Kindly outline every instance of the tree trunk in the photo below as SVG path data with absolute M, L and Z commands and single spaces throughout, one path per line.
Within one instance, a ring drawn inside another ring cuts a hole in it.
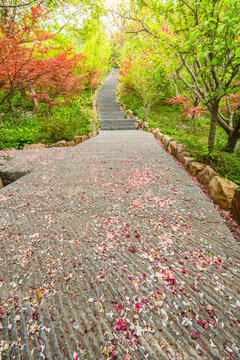
M 176 82 L 175 78 L 172 76 L 171 77 L 172 82 L 174 89 L 175 95 L 176 97 L 179 96 L 178 88 Z
M 240 116 L 239 114 L 237 121 L 237 123 L 234 129 L 228 136 L 228 142 L 226 150 L 231 153 L 233 152 L 238 139 L 240 138 Z
M 190 118 L 190 124 L 194 123 L 193 124 L 195 128 L 196 127 L 196 123 L 197 115 L 195 110 L 192 115 L 193 116 L 189 116 Z M 199 105 L 199 101 L 197 97 L 194 101 L 193 105 L 195 106 L 193 107 L 197 107 Z
M 21 88 L 20 87 L 20 92 L 22 97 L 24 98 L 28 97 L 27 96 L 25 89 Z
M 12 101 L 12 97 L 11 95 L 8 99 L 9 109 L 9 115 L 11 126 L 13 126 L 13 112 Z
M 218 116 L 218 108 L 219 100 L 215 101 L 211 104 L 211 122 L 209 135 L 208 140 L 208 146 L 210 153 L 213 153 L 214 149 L 215 139 L 216 132 L 216 128 Z
M 36 107 L 38 107 L 39 103 L 37 97 L 33 97 L 33 102 Z M 29 86 L 31 93 L 36 94 L 35 90 L 33 86 L 34 85 L 30 85 L 30 88 Z

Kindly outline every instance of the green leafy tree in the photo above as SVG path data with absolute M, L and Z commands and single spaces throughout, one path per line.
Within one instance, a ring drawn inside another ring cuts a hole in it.
M 166 98 L 166 96 L 170 94 L 169 89 L 169 80 L 162 62 L 162 57 L 150 42 L 147 42 L 145 38 L 141 39 L 139 37 L 137 42 L 130 41 L 125 48 L 122 56 L 121 73 L 121 83 L 123 84 L 125 93 L 133 92 L 137 95 L 143 107 L 144 113 L 144 117 L 147 118 L 152 106 L 160 100 Z
M 214 145 L 217 123 L 225 130 L 228 136 L 228 147 L 229 151 L 233 150 L 237 140 L 240 136 L 240 119 L 236 112 L 239 106 L 230 107 L 229 96 L 239 92 L 240 48 L 240 2 L 235 0 L 222 0 L 218 2 L 210 0 L 204 0 L 200 2 L 196 0 L 179 0 L 175 1 L 171 0 L 162 1 L 150 0 L 131 0 L 130 8 L 125 5 L 116 12 L 121 16 L 122 21 L 121 26 L 130 37 L 146 35 L 159 45 L 159 52 L 165 55 L 165 67 L 179 91 L 188 96 L 194 104 L 202 104 L 207 107 L 211 115 L 211 123 L 208 142 L 210 152 L 214 151 Z M 222 112 L 219 105 L 223 97 L 227 103 L 228 111 Z
M 73 30 L 75 41 L 76 46 L 82 45 L 81 46 L 84 52 L 87 56 L 87 64 L 92 68 L 97 69 L 101 69 L 102 73 L 108 71 L 111 66 L 110 60 L 112 52 L 112 46 L 110 38 L 107 35 L 101 20 L 97 15 L 91 19 L 85 19 L 83 25 L 80 30 L 75 29 Z

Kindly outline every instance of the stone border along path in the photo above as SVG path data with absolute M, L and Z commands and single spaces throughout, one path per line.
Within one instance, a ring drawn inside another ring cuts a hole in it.
M 16 158 L 6 163 L 4 170 L 35 170 L 0 191 L 1 206 L 0 213 L 0 298 L 0 359 L 126 359 L 239 359 L 239 247 L 212 204 L 193 181 L 157 143 L 152 134 L 141 131 L 101 131 L 99 135 L 73 148 L 47 149 L 16 152 Z

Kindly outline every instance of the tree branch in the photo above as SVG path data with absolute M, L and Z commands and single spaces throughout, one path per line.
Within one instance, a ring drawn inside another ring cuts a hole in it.
M 187 1 L 182 0 L 180 1 L 184 4 L 193 12 L 195 19 L 196 23 L 194 24 L 197 25 L 199 24 L 198 19 L 198 13 L 196 8 L 196 10 L 191 7 L 188 3 Z
M 193 80 L 196 88 L 197 90 L 200 94 L 203 99 L 206 95 L 204 92 L 204 90 L 200 88 L 199 82 L 198 81 L 196 77 L 187 63 L 186 59 L 182 53 L 180 52 L 179 52 L 183 63 Z
M 226 123 L 226 121 L 229 122 L 229 119 L 225 118 L 220 111 L 218 111 L 218 115 L 217 120 L 219 124 L 227 133 L 227 134 L 232 133 L 230 132 L 234 129 L 231 126 Z
M 0 8 L 17 8 L 26 6 L 30 5 L 38 0 L 31 0 L 33 1 L 29 1 L 28 3 L 16 5 L 1 5 L 0 3 Z

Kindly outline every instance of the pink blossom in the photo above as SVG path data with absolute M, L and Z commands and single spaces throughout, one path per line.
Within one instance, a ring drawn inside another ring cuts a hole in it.
M 138 310 L 143 306 L 143 301 L 142 303 L 138 303 L 135 308 Z
M 125 360 L 132 360 L 132 358 L 128 353 L 125 358 Z
M 116 325 L 114 329 L 120 331 L 126 331 L 127 329 L 127 325 L 126 321 L 122 320 L 124 319 L 119 318 L 115 320 L 116 324 Z
M 190 334 L 193 339 L 196 339 L 200 337 L 200 335 L 197 331 L 197 333 L 192 333 Z

